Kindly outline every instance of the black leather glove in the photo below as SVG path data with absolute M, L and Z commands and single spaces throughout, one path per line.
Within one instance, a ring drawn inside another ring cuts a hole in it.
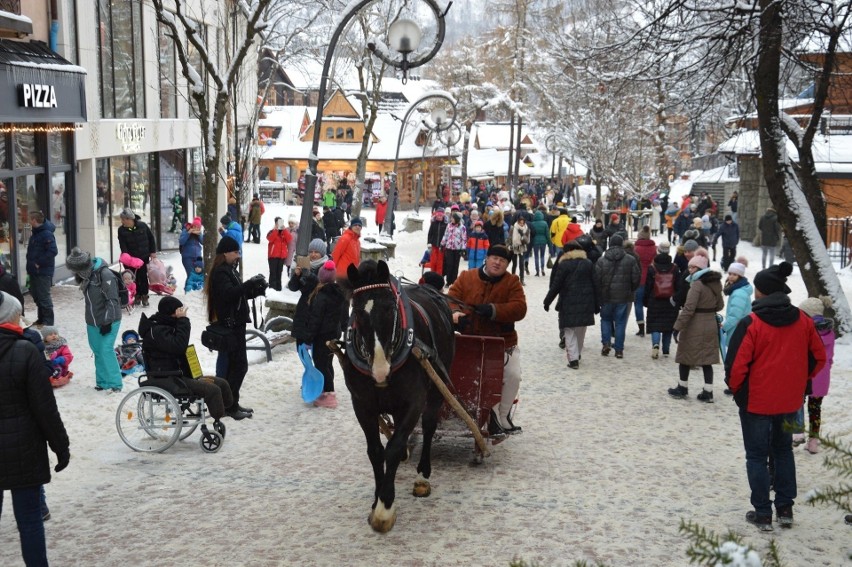
M 490 304 L 479 304 L 473 306 L 473 311 L 480 316 L 489 319 L 493 318 L 494 312 L 494 307 Z
M 58 460 L 58 464 L 54 467 L 54 471 L 57 473 L 63 470 L 68 466 L 70 459 L 70 452 L 66 451 L 58 456 L 57 454 Z
M 549 304 L 545 303 L 543 306 L 545 311 L 548 312 L 549 312 L 550 308 Z
M 110 325 L 112 324 L 105 324 L 107 325 L 103 325 L 99 326 L 100 334 L 104 336 L 108 335 L 111 331 L 112 326 Z

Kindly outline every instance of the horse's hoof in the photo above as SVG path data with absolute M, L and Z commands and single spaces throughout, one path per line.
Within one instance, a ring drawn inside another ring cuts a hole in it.
M 431 492 L 431 486 L 428 480 L 424 479 L 419 479 L 414 483 L 413 492 L 414 497 L 426 497 L 430 496 Z
M 389 509 L 385 508 L 380 500 L 375 509 L 371 511 L 368 521 L 374 531 L 381 533 L 386 533 L 392 529 L 395 523 L 397 515 L 397 510 L 395 504 Z

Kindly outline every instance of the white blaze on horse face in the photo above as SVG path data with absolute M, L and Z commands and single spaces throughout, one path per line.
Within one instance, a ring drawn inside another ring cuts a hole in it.
M 364 309 L 365 313 L 370 314 L 373 307 L 373 300 L 371 299 L 365 303 Z
M 374 352 L 372 370 L 372 374 L 375 380 L 379 383 L 383 383 L 388 377 L 390 370 L 390 365 L 387 359 L 378 336 L 374 334 Z

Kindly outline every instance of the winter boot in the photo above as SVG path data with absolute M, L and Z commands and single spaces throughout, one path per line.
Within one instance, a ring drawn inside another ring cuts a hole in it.
M 645 337 L 645 323 L 643 322 L 638 322 L 639 331 L 636 334 L 636 336 L 643 337 Z
M 568 366 L 569 368 L 574 369 L 579 369 L 579 361 L 577 360 L 571 360 L 573 361 L 569 361 Z
M 747 522 L 752 524 L 758 527 L 761 531 L 768 532 L 773 531 L 772 522 L 772 516 L 758 516 L 757 511 L 748 511 L 745 518 Z
M 688 395 L 688 388 L 683 386 L 679 384 L 679 385 L 674 388 L 668 389 L 668 394 L 672 397 L 678 399 L 686 399 Z
M 698 394 L 697 399 L 700 401 L 707 403 L 713 403 L 714 401 L 713 396 L 713 392 L 706 390 L 702 390 L 702 392 Z
M 792 435 L 792 444 L 794 447 L 797 446 L 804 444 L 806 442 L 806 438 L 804 433 L 796 433 Z
M 316 407 L 323 407 L 333 409 L 338 405 L 335 392 L 324 392 L 318 399 L 313 402 Z
M 809 439 L 805 447 L 808 452 L 812 454 L 816 454 L 820 452 L 820 443 L 818 438 L 813 437 Z
M 658 359 L 660 354 L 660 347 L 658 344 L 654 344 L 652 348 L 652 353 L 651 355 L 652 359 Z
M 608 356 L 611 351 L 611 346 L 609 345 L 603 345 L 601 353 L 602 356 Z
M 793 525 L 793 512 L 791 504 L 790 506 L 777 507 L 776 511 L 777 521 L 780 527 L 785 528 L 791 528 Z
M 149 294 L 145 294 L 141 296 L 141 302 L 143 307 L 148 307 L 149 305 Z

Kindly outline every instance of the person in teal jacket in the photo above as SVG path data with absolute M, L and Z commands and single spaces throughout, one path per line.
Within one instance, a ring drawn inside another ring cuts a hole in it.
M 754 289 L 745 276 L 747 261 L 744 257 L 740 257 L 728 267 L 728 278 L 723 293 L 728 297 L 725 317 L 722 327 L 722 354 L 724 359 L 729 341 L 739 321 L 750 314 L 753 293 Z
M 546 276 L 545 269 L 546 265 L 545 260 L 545 255 L 548 244 L 550 231 L 549 227 L 541 210 L 536 210 L 533 216 L 533 220 L 530 224 L 532 235 L 531 245 L 534 258 L 535 272 L 535 276 Z
M 119 392 L 122 388 L 122 375 L 113 349 L 121 323 L 122 309 L 119 297 L 118 282 L 116 277 L 103 259 L 97 257 L 93 258 L 89 253 L 75 247 L 66 259 L 66 266 L 75 276 L 75 280 L 79 285 L 85 299 L 85 319 L 89 345 L 94 355 L 96 390 L 108 390 Z

